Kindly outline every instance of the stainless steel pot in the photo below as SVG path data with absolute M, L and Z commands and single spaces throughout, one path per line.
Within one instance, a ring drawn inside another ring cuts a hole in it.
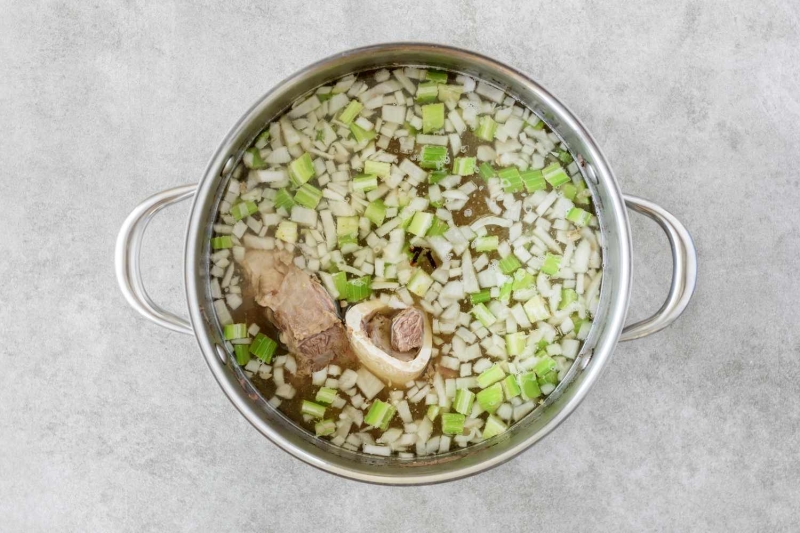
M 696 253 L 691 237 L 683 225 L 666 210 L 647 200 L 623 195 L 602 152 L 577 118 L 560 102 L 536 82 L 520 72 L 481 55 L 451 47 L 413 43 L 400 43 L 372 46 L 341 53 L 303 69 L 264 95 L 233 127 L 214 154 L 200 183 L 164 191 L 146 200 L 131 213 L 120 231 L 116 251 L 116 271 L 121 290 L 130 304 L 146 318 L 170 330 L 195 336 L 211 371 L 230 401 L 255 428 L 284 450 L 311 465 L 348 478 L 384 484 L 417 484 L 446 481 L 478 473 L 510 459 L 548 434 L 579 405 L 610 360 L 617 341 L 645 337 L 669 325 L 684 311 L 694 291 L 697 271 Z M 299 96 L 344 74 L 382 66 L 421 65 L 466 73 L 498 85 L 537 112 L 585 163 L 581 169 L 594 197 L 603 236 L 604 275 L 599 306 L 591 333 L 568 375 L 540 408 L 502 435 L 478 445 L 439 456 L 412 461 L 368 456 L 339 448 L 304 431 L 265 402 L 225 351 L 219 324 L 214 316 L 209 287 L 209 241 L 216 208 L 224 191 L 224 185 L 243 152 L 260 130 Z M 149 221 L 161 209 L 192 197 L 193 203 L 186 238 L 184 266 L 189 321 L 161 308 L 150 299 L 142 283 L 139 261 L 143 233 Z M 623 328 L 628 307 L 631 281 L 631 242 L 626 206 L 653 219 L 666 231 L 673 254 L 673 276 L 668 298 L 654 317 Z

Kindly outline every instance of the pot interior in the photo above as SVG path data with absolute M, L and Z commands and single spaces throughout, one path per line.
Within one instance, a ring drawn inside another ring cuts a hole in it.
M 279 85 L 256 103 L 234 127 L 213 157 L 206 175 L 198 190 L 187 236 L 186 279 L 192 322 L 209 366 L 225 392 L 236 406 L 257 429 L 290 453 L 315 466 L 355 479 L 385 483 L 415 483 L 443 481 L 477 472 L 508 459 L 548 433 L 578 404 L 609 359 L 622 327 L 628 299 L 630 258 L 627 220 L 619 191 L 609 167 L 588 133 L 572 114 L 544 89 L 523 75 L 490 59 L 465 51 L 433 45 L 395 44 L 366 48 L 340 54 L 304 69 Z M 231 173 L 256 135 L 299 97 L 344 75 L 383 67 L 391 69 L 402 66 L 433 67 L 473 76 L 498 86 L 535 112 L 569 147 L 592 194 L 601 228 L 604 272 L 599 305 L 590 334 L 566 377 L 542 405 L 503 434 L 482 443 L 428 458 L 405 459 L 372 456 L 338 447 L 298 426 L 266 401 L 225 349 L 221 329 L 214 314 L 209 285 L 209 241 L 216 212 Z

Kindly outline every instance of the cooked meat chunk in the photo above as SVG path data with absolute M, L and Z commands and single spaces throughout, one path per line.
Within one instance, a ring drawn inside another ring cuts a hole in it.
M 373 344 L 387 354 L 399 360 L 407 362 L 413 360 L 417 354 L 417 350 L 402 352 L 393 348 L 391 340 L 391 333 L 392 321 L 391 317 L 377 312 L 375 315 L 371 317 L 367 323 L 365 328 Z
M 391 344 L 393 349 L 400 352 L 406 352 L 418 349 L 422 346 L 424 327 L 424 316 L 422 311 L 414 307 L 409 307 L 398 314 L 392 319 L 391 330 Z
M 274 309 L 277 296 L 284 278 L 291 268 L 295 268 L 292 262 L 292 255 L 284 250 L 248 250 L 242 262 L 245 274 L 255 292 L 255 300 L 259 305 Z
M 337 314 L 333 300 L 317 280 L 295 266 L 290 253 L 283 251 L 248 250 L 243 261 L 245 273 L 256 294 L 255 299 L 258 304 L 267 308 L 265 314 L 281 331 L 281 340 L 297 358 L 299 375 L 303 375 L 321 369 L 336 357 L 348 358 L 351 354 L 343 325 Z

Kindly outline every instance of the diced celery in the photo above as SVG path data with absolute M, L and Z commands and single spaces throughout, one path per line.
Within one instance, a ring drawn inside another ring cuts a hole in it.
M 347 125 L 349 125 L 356 117 L 360 113 L 363 108 L 363 104 L 356 100 L 349 101 L 349 103 L 339 115 L 339 121 Z
M 508 304 L 513 290 L 513 285 L 512 281 L 507 281 L 501 286 L 500 291 L 498 296 L 498 300 L 505 304 Z
M 270 136 L 269 130 L 265 130 L 258 135 L 253 145 L 260 150 L 264 148 L 268 143 Z
M 316 402 L 326 405 L 330 405 L 334 400 L 337 394 L 337 390 L 332 388 L 326 387 L 321 387 L 317 393 L 315 399 Z
M 244 344 L 235 344 L 234 347 L 234 354 L 237 362 L 240 366 L 244 366 L 251 360 L 250 355 L 248 351 L 248 345 Z
M 420 154 L 419 166 L 424 169 L 434 169 L 439 170 L 443 169 L 447 161 L 447 149 L 445 146 L 433 145 L 423 145 Z
M 513 375 L 509 375 L 501 382 L 506 398 L 506 399 L 510 400 L 515 397 L 521 394 L 521 389 L 517 381 L 517 377 Z
M 480 116 L 478 127 L 475 131 L 475 135 L 479 138 L 490 142 L 494 140 L 495 133 L 497 128 L 497 124 L 491 116 L 487 115 Z
M 447 232 L 450 227 L 448 223 L 442 220 L 435 216 L 431 227 L 425 235 L 429 237 L 442 235 Z
M 570 200 L 574 200 L 577 193 L 577 187 L 572 183 L 568 183 L 562 186 L 561 191 L 564 197 Z
M 534 285 L 535 281 L 534 277 L 525 269 L 518 269 L 514 274 L 514 278 L 512 284 L 512 289 L 516 291 L 517 290 L 526 289 Z
M 468 390 L 468 389 L 457 389 L 453 403 L 453 407 L 456 412 L 467 415 L 471 412 L 473 402 L 475 398 L 475 394 Z
M 418 296 L 424 297 L 433 282 L 433 279 L 426 272 L 421 269 L 417 269 L 407 284 L 407 289 Z
M 438 87 L 438 100 L 442 102 L 448 102 L 457 103 L 460 98 L 463 91 L 462 86 L 453 85 L 449 85 L 440 84 Z
M 294 187 L 299 187 L 315 176 L 315 169 L 310 154 L 306 151 L 303 155 L 293 161 L 289 165 L 289 171 L 290 179 Z
M 234 324 L 229 324 L 224 326 L 223 331 L 223 335 L 226 340 L 231 340 L 240 339 L 248 337 L 247 324 L 243 323 L 236 323 Z
M 339 299 L 346 299 L 347 287 L 347 277 L 345 272 L 338 272 L 331 275 L 336 289 L 339 294 Z
M 298 225 L 294 222 L 284 220 L 280 222 L 276 230 L 275 234 L 276 238 L 289 243 L 293 243 L 297 242 L 298 234 Z
M 385 178 L 389 177 L 391 170 L 391 164 L 387 162 L 381 162 L 372 160 L 368 160 L 364 162 L 364 170 L 365 174 L 373 175 Z
M 435 132 L 442 129 L 444 127 L 445 115 L 445 108 L 443 103 L 422 105 L 422 117 L 423 125 L 422 129 L 423 133 L 428 133 Z
M 509 333 L 505 337 L 507 354 L 513 356 L 520 355 L 524 350 L 527 338 L 526 334 L 522 332 Z
M 448 74 L 443 71 L 436 71 L 428 70 L 426 73 L 426 80 L 439 84 L 446 84 L 448 79 Z
M 499 261 L 499 266 L 504 275 L 511 275 L 518 269 L 522 266 L 520 262 L 515 255 L 511 254 Z
M 461 435 L 464 429 L 464 425 L 466 418 L 464 414 L 456 413 L 442 413 L 441 418 L 442 432 L 447 435 Z
M 475 172 L 475 168 L 476 158 L 472 157 L 458 157 L 454 159 L 453 168 L 453 174 L 464 176 L 472 176 Z
M 375 226 L 379 226 L 383 224 L 386 214 L 386 208 L 382 199 L 377 199 L 369 204 L 364 212 L 364 216 L 370 220 Z
M 495 323 L 497 319 L 496 318 L 483 303 L 479 303 L 474 305 L 471 311 L 475 318 L 480 321 L 483 326 L 488 327 Z
M 486 181 L 490 178 L 494 177 L 496 174 L 494 168 L 487 162 L 483 162 L 479 167 L 479 172 L 482 178 Z
M 429 173 L 429 184 L 434 185 L 438 183 L 447 176 L 447 172 L 439 170 Z
M 315 432 L 316 436 L 325 436 L 333 434 L 336 430 L 336 425 L 334 420 L 328 419 L 315 423 Z
M 553 358 L 549 357 L 544 357 L 536 363 L 532 370 L 539 377 L 543 376 L 556 368 L 557 364 Z
M 501 434 L 506 431 L 507 425 L 501 420 L 493 415 L 489 415 L 486 421 L 483 432 L 482 436 L 485 440 Z
M 479 386 L 483 389 L 503 379 L 506 375 L 498 364 L 494 364 L 493 366 L 486 370 L 478 376 L 477 380 Z
M 301 406 L 301 413 L 310 416 L 314 418 L 320 419 L 324 418 L 326 408 L 323 406 L 310 401 L 304 400 Z
M 500 179 L 505 192 L 512 193 L 520 192 L 525 188 L 519 170 L 515 167 L 508 167 L 498 170 L 497 174 Z
M 322 197 L 322 193 L 319 189 L 307 183 L 301 186 L 297 191 L 293 200 L 298 204 L 309 209 L 315 209 L 319 203 Z
M 554 385 L 558 385 L 558 371 L 552 370 L 543 375 L 538 377 L 538 382 L 540 387 L 546 384 Z
M 364 300 L 370 297 L 372 293 L 371 284 L 371 276 L 361 276 L 363 277 L 356 278 L 348 282 L 345 293 L 345 297 L 348 302 L 352 303 Z
M 519 376 L 519 383 L 524 397 L 530 400 L 535 399 L 542 395 L 538 382 L 537 377 L 534 372 L 527 372 Z
M 294 200 L 289 192 L 285 189 L 279 189 L 275 196 L 274 203 L 276 208 L 283 208 L 290 212 L 293 206 L 296 205 Z
M 436 101 L 438 94 L 438 88 L 436 83 L 432 82 L 425 82 L 418 85 L 416 96 L 416 101 L 421 104 L 424 104 Z
M 568 182 L 571 180 L 559 163 L 555 162 L 542 169 L 542 175 L 547 182 L 553 187 L 555 188 Z
M 499 244 L 499 240 L 498 236 L 487 236 L 476 238 L 473 242 L 473 246 L 477 252 L 483 252 L 492 251 L 497 249 Z
M 266 168 L 267 164 L 266 163 L 261 156 L 258 148 L 255 147 L 247 149 L 243 157 L 243 161 L 246 167 L 253 169 L 261 169 Z
M 211 238 L 211 247 L 215 250 L 232 248 L 233 244 L 231 236 L 225 235 L 223 236 L 219 236 Z
M 380 400 L 376 399 L 371 406 L 367 414 L 364 418 L 364 422 L 369 426 L 375 427 L 384 430 L 388 429 L 389 424 L 396 411 L 396 408 L 389 404 Z
M 339 246 L 347 244 L 357 243 L 359 227 L 359 217 L 355 216 L 344 216 L 342 217 L 338 217 L 336 221 L 337 229 L 337 235 Z
M 253 214 L 259 210 L 255 202 L 251 201 L 243 201 L 238 203 L 231 208 L 231 214 L 237 221 L 247 217 Z
M 528 318 L 532 323 L 545 320 L 549 318 L 550 314 L 541 296 L 539 295 L 534 296 L 523 305 L 523 308 Z
M 551 276 L 556 274 L 559 271 L 561 259 L 561 256 L 557 256 L 549 253 L 547 253 L 544 261 L 542 265 L 540 270 L 546 274 Z
M 363 142 L 367 142 L 375 138 L 377 134 L 374 129 L 372 130 L 365 130 L 355 124 L 350 124 L 349 128 L 355 140 L 360 143 Z
M 258 333 L 249 346 L 249 352 L 265 363 L 269 364 L 271 361 L 277 347 L 277 343 L 273 340 L 262 333 Z
M 440 406 L 438 405 L 430 405 L 427 410 L 426 415 L 431 421 L 434 421 L 438 415 L 440 411 Z
M 542 175 L 542 170 L 527 170 L 520 173 L 520 175 L 525 187 L 525 190 L 529 193 L 546 189 L 546 182 Z
M 561 289 L 561 299 L 558 308 L 562 310 L 577 300 L 577 292 L 573 289 Z
M 476 398 L 478 403 L 482 409 L 492 414 L 500 407 L 504 400 L 504 394 L 502 386 L 500 383 L 496 383 L 477 393 Z
M 413 219 L 408 227 L 408 231 L 413 234 L 420 237 L 424 237 L 432 225 L 433 223 L 434 215 L 428 212 L 421 211 L 414 213 Z
M 573 157 L 572 156 L 568 151 L 564 150 L 559 150 L 558 154 L 558 158 L 564 165 L 568 165 L 573 161 Z
M 491 291 L 487 289 L 470 295 L 470 300 L 472 305 L 488 302 L 491 298 Z
M 591 219 L 592 215 L 588 212 L 578 207 L 572 207 L 566 215 L 566 219 L 574 223 L 578 226 L 586 226 Z
M 352 183 L 354 191 L 360 191 L 367 192 L 376 189 L 378 186 L 378 180 L 376 176 L 372 175 L 361 175 L 361 176 L 354 177 Z

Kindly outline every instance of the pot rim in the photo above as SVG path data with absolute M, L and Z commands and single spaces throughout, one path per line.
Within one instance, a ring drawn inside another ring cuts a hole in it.
M 496 60 L 474 52 L 450 46 L 413 42 L 395 42 L 356 48 L 327 57 L 296 72 L 279 83 L 259 98 L 237 121 L 220 143 L 209 163 L 194 197 L 186 237 L 184 264 L 187 302 L 191 321 L 199 346 L 213 375 L 228 398 L 242 415 L 261 433 L 286 452 L 314 467 L 346 478 L 379 484 L 400 485 L 437 483 L 466 477 L 497 466 L 517 455 L 548 434 L 567 418 L 583 400 L 610 360 L 624 325 L 629 301 L 631 282 L 631 255 L 630 232 L 624 200 L 613 173 L 602 152 L 591 135 L 573 113 L 541 85 L 525 74 Z M 227 375 L 228 370 L 208 332 L 203 311 L 205 288 L 199 268 L 205 250 L 200 228 L 209 197 L 214 195 L 222 174 L 227 174 L 233 157 L 234 141 L 243 129 L 252 123 L 271 98 L 301 78 L 327 66 L 330 62 L 398 49 L 443 53 L 473 65 L 489 67 L 525 86 L 552 110 L 562 124 L 579 138 L 592 158 L 591 167 L 598 180 L 609 194 L 601 209 L 615 213 L 602 232 L 613 231 L 619 241 L 618 254 L 612 258 L 604 256 L 604 287 L 608 282 L 606 278 L 609 264 L 614 266 L 615 290 L 608 303 L 605 318 L 598 314 L 594 319 L 603 318 L 603 331 L 596 340 L 591 356 L 583 366 L 580 383 L 568 383 L 570 396 L 550 420 L 529 437 L 474 464 L 448 468 L 441 472 L 417 473 L 410 467 L 408 474 L 391 475 L 348 468 L 325 460 L 322 451 L 316 455 L 295 445 L 280 431 L 260 418 L 242 388 Z

